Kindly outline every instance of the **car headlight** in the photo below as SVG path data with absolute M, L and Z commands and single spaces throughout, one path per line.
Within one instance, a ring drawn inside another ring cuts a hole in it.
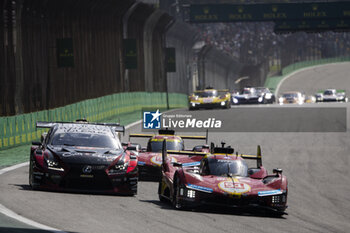
M 238 99 L 234 98 L 232 98 L 233 102 L 233 103 L 237 104 L 238 103 Z
M 191 101 L 194 100 L 198 100 L 199 97 L 197 96 L 192 96 L 190 97 Z
M 44 161 L 46 161 L 48 169 L 61 171 L 65 170 L 60 166 L 59 162 L 51 159 L 47 159 Z
M 225 106 L 225 101 L 222 101 L 221 104 L 221 106 Z
M 196 192 L 195 190 L 188 189 L 187 192 L 187 197 L 190 198 L 195 198 Z
M 271 200 L 273 204 L 278 203 L 282 202 L 281 201 L 281 196 L 279 195 L 274 195 L 276 196 L 272 196 L 272 200 Z
M 267 99 L 271 99 L 272 98 L 272 94 L 268 93 L 265 95 L 266 100 Z
M 263 101 L 263 97 L 259 97 L 258 100 L 258 102 L 262 102 Z
M 118 163 L 114 166 L 114 170 L 121 171 L 122 170 L 126 170 L 128 166 L 128 163 L 118 164 Z

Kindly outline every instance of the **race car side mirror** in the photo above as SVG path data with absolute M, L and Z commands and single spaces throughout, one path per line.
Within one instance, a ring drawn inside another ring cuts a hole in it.
M 182 167 L 182 164 L 177 162 L 174 162 L 173 165 L 175 167 Z
M 275 168 L 274 170 L 273 168 L 273 173 L 277 175 L 280 174 L 282 174 L 283 170 L 279 168 Z
M 39 146 L 43 145 L 42 144 L 41 142 L 37 141 L 32 141 L 32 145 Z
M 131 151 L 137 151 L 137 147 L 135 146 L 128 146 L 126 149 L 126 150 Z

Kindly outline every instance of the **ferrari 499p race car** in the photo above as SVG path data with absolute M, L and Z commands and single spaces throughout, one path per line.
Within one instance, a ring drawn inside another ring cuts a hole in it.
M 184 149 L 184 139 L 189 139 L 206 140 L 208 136 L 175 135 L 175 130 L 166 129 L 158 130 L 158 134 L 130 134 L 129 137 L 138 138 L 148 138 L 147 147 L 142 149 L 142 150 L 138 155 L 138 162 L 139 180 L 148 180 L 159 181 L 160 177 L 161 171 L 162 158 L 161 153 L 163 142 L 166 138 L 166 142 L 168 150 L 183 151 Z M 198 145 L 191 150 L 194 151 L 209 151 L 209 146 L 203 145 Z M 174 162 L 181 160 L 182 155 L 169 155 L 169 159 Z
M 269 210 L 278 215 L 287 214 L 284 212 L 287 207 L 287 194 L 288 192 L 287 179 L 282 173 L 282 169 L 273 169 L 274 175 L 268 175 L 266 170 L 262 165 L 261 154 L 259 145 L 257 155 L 243 155 L 233 154 L 233 148 L 227 147 L 216 147 L 212 148 L 212 152 L 203 155 L 198 162 L 173 162 L 168 158 L 168 154 L 185 153 L 185 152 L 167 151 L 164 143 L 163 155 L 162 174 L 162 180 L 159 184 L 158 193 L 161 201 L 170 201 L 176 209 L 193 208 L 200 206 L 214 205 L 218 206 L 235 207 L 257 207 Z M 249 169 L 245 159 L 257 160 L 257 167 Z M 188 154 L 189 158 L 194 155 Z
M 84 192 L 115 193 L 129 195 L 133 195 L 137 193 L 137 180 L 138 176 L 137 163 L 137 158 L 129 148 L 125 150 L 123 149 L 119 139 L 119 132 L 124 131 L 124 127 L 117 124 L 99 123 L 80 122 L 37 122 L 36 128 L 49 128 L 48 133 L 43 135 L 41 142 L 33 142 L 30 155 L 29 178 L 29 184 L 34 189 L 45 189 L 59 191 L 75 191 Z

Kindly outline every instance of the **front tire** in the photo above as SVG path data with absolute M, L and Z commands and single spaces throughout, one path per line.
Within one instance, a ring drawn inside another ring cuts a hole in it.
M 37 184 L 35 184 L 35 182 L 33 174 L 34 161 L 31 159 L 30 158 L 29 171 L 29 184 L 32 190 L 37 190 L 39 189 L 39 185 Z
M 180 199 L 180 182 L 178 178 L 179 177 L 175 177 L 174 184 L 174 191 L 172 201 L 173 207 L 178 210 L 182 210 L 185 209 L 183 204 Z

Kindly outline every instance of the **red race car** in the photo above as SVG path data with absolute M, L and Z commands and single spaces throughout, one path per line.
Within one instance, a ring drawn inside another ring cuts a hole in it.
M 163 148 L 162 181 L 160 181 L 158 191 L 159 197 L 161 201 L 171 201 L 175 209 L 193 208 L 205 205 L 218 205 L 230 207 L 260 207 L 265 209 L 272 210 L 275 214 L 280 215 L 287 214 L 284 212 L 287 207 L 287 194 L 288 192 L 287 179 L 282 173 L 282 169 L 273 169 L 274 175 L 268 175 L 266 170 L 262 165 L 261 153 L 259 145 L 257 155 L 242 155 L 234 154 L 233 148 L 229 147 L 216 147 L 212 148 L 212 152 L 203 156 L 200 161 L 192 165 L 188 163 L 174 162 L 169 159 L 169 154 L 175 154 L 179 152 L 166 150 L 166 145 L 164 142 Z M 248 168 L 246 159 L 257 160 L 257 168 Z M 187 152 L 181 152 L 183 155 Z
M 84 121 L 76 122 L 37 122 L 36 128 L 49 128 L 48 134 L 43 134 L 41 142 L 33 142 L 30 155 L 29 178 L 29 184 L 34 189 L 45 189 L 59 191 L 68 191 L 91 192 L 133 195 L 137 193 L 137 183 L 138 179 L 137 164 L 137 157 L 132 152 L 136 148 L 129 148 L 123 149 L 119 139 L 119 132 L 124 132 L 124 127 L 118 124 L 100 123 L 91 123 Z
M 161 173 L 161 169 L 162 159 L 161 153 L 163 141 L 166 139 L 166 145 L 169 150 L 184 151 L 184 139 L 190 139 L 207 140 L 207 136 L 195 136 L 181 135 L 183 136 L 175 135 L 175 130 L 163 129 L 164 130 L 159 130 L 158 135 L 152 134 L 130 134 L 129 137 L 140 138 L 149 138 L 147 145 L 138 155 L 138 160 L 139 180 L 152 180 L 159 181 Z M 205 145 L 200 145 L 193 148 L 192 151 L 203 151 L 201 152 L 209 151 L 209 146 Z M 180 161 L 183 156 L 179 154 L 175 154 L 168 157 L 172 162 Z M 133 145 L 132 143 L 129 145 Z

